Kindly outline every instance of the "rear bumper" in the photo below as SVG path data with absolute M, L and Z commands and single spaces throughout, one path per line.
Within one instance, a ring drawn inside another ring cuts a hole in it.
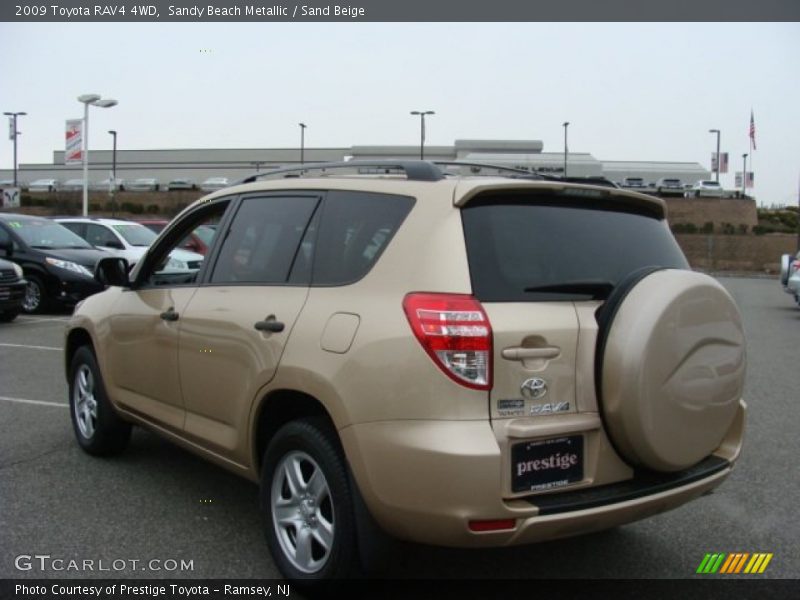
M 341 438 L 357 484 L 367 506 L 379 525 L 396 537 L 422 543 L 456 547 L 485 547 L 523 544 L 592 532 L 645 518 L 677 507 L 708 492 L 721 484 L 731 471 L 741 446 L 746 407 L 742 401 L 739 413 L 726 439 L 715 454 L 690 469 L 677 474 L 639 474 L 625 481 L 600 486 L 564 488 L 560 491 L 521 497 L 503 497 L 505 463 L 501 446 L 488 422 L 466 421 L 409 421 L 370 423 L 351 426 L 341 431 Z M 514 520 L 513 528 L 479 533 L 469 529 L 469 521 Z

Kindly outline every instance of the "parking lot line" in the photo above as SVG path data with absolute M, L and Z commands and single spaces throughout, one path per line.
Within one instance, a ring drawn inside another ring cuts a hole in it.
M 16 398 L 0 396 L 0 401 L 14 402 L 19 403 L 38 405 L 58 407 L 69 407 L 68 403 L 61 403 L 26 399 Z
M 23 317 L 18 317 L 14 322 L 14 324 L 21 325 L 35 324 L 52 322 L 61 323 L 66 323 L 70 320 L 68 317 L 62 318 L 55 317 L 51 318 Z
M 54 347 L 33 345 L 12 344 L 8 343 L 0 343 L 0 347 L 20 348 L 41 350 L 62 351 L 62 348 L 58 347 Z

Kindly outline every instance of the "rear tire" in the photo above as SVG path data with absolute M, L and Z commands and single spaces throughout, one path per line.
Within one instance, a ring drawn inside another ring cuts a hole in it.
M 107 396 L 101 374 L 92 350 L 85 345 L 77 350 L 71 364 L 69 384 L 70 410 L 73 427 L 77 441 L 83 450 L 90 454 L 98 456 L 108 456 L 121 453 L 129 442 L 132 426 L 119 417 Z
M 265 453 L 261 477 L 261 505 L 265 520 L 265 534 L 273 557 L 282 574 L 300 586 L 310 589 L 320 589 L 331 579 L 349 578 L 357 573 L 356 533 L 353 499 L 343 452 L 335 432 L 326 419 L 317 417 L 292 421 L 280 428 L 270 442 Z

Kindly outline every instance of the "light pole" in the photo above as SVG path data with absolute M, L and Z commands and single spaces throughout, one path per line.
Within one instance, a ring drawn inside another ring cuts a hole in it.
M 112 99 L 102 99 L 98 94 L 83 94 L 76 99 L 84 105 L 84 114 L 82 138 L 83 183 L 83 192 L 82 215 L 88 217 L 88 146 L 89 124 L 89 105 L 107 108 L 117 105 L 117 101 Z
M 116 161 L 117 139 L 117 130 L 110 130 L 107 132 L 113 136 L 112 165 L 111 197 L 112 209 L 112 217 L 115 217 L 115 203 L 117 183 L 116 172 Z
M 304 133 L 307 126 L 306 124 L 301 122 L 297 124 L 301 127 L 301 133 L 300 156 L 300 161 L 301 165 L 304 164 Z
M 745 153 L 742 155 L 743 159 L 742 185 L 742 197 L 746 199 L 746 189 L 747 173 L 746 168 L 748 153 Z
M 10 137 L 13 141 L 13 154 L 14 172 L 13 176 L 14 186 L 16 188 L 18 183 L 17 178 L 17 138 L 20 132 L 17 129 L 17 120 L 18 116 L 24 116 L 28 114 L 25 112 L 4 112 L 3 114 L 11 117 L 11 130 Z
M 421 121 L 420 152 L 420 159 L 424 161 L 424 154 L 425 132 L 425 115 L 434 115 L 436 111 L 411 111 L 410 114 L 420 116 Z
M 716 129 L 710 129 L 709 133 L 716 133 L 716 161 L 715 178 L 716 182 L 719 182 L 720 168 L 721 164 L 720 147 L 720 130 Z
M 567 176 L 567 169 L 568 147 L 568 130 L 569 122 L 563 122 L 564 132 L 564 165 L 563 169 L 564 173 L 564 178 L 568 177 Z

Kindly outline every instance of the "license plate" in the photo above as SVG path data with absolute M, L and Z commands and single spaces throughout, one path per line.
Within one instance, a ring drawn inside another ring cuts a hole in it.
M 583 436 L 578 435 L 545 440 L 539 440 L 515 444 L 511 448 L 512 492 L 537 491 L 553 489 L 583 480 Z

